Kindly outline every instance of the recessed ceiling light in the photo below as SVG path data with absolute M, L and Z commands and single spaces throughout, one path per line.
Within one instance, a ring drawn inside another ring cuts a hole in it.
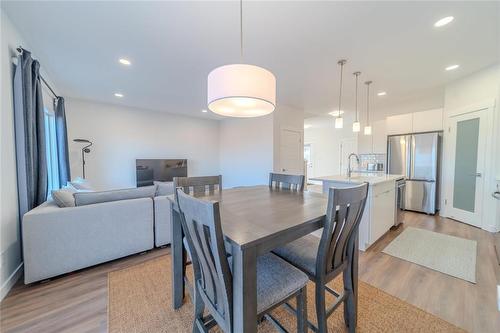
M 201 112 L 205 113 L 209 112 L 205 109 L 201 110 Z
M 445 68 L 446 71 L 449 71 L 454 70 L 460 67 L 459 66 L 458 64 L 454 64 L 456 65 L 451 65 Z
M 378 92 L 377 95 L 380 96 L 384 96 L 388 94 L 384 91 L 380 92 Z
M 310 127 L 313 125 L 308 124 L 304 124 L 304 129 L 312 128 Z
M 131 66 L 131 63 L 128 59 L 122 58 L 120 58 L 119 61 L 121 64 L 129 66 L 130 64 Z
M 339 110 L 334 110 L 336 111 L 329 112 L 329 115 L 336 117 L 338 117 L 340 115 L 344 114 L 344 111 L 343 110 L 337 111 Z
M 114 96 L 120 98 L 124 97 L 124 95 L 120 93 L 114 93 Z
M 454 20 L 454 17 L 452 16 L 447 16 L 437 21 L 434 25 L 436 27 L 440 27 L 444 26 L 448 24 Z

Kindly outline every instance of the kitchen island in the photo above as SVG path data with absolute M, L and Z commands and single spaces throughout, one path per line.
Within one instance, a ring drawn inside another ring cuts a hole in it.
M 405 177 L 403 175 L 383 174 L 376 173 L 372 174 L 365 173 L 361 174 L 353 173 L 350 178 L 345 175 L 339 175 L 320 177 L 316 177 L 309 179 L 315 181 L 321 181 L 323 185 L 323 192 L 328 193 L 330 187 L 344 188 L 359 184 L 366 182 L 369 184 L 368 196 L 365 208 L 359 229 L 359 249 L 364 251 L 387 232 L 396 223 L 396 200 L 397 196 L 396 185 L 396 181 L 400 180 Z

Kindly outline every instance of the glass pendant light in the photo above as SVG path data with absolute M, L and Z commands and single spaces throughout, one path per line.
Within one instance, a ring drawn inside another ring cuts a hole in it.
M 352 126 L 353 133 L 354 132 L 360 132 L 360 123 L 358 119 L 358 78 L 361 73 L 362 72 L 357 71 L 352 74 L 355 75 L 355 83 L 356 81 L 355 88 L 355 120 Z
M 226 65 L 216 68 L 209 73 L 207 81 L 207 100 L 208 108 L 213 112 L 220 115 L 234 117 L 256 117 L 265 115 L 271 113 L 275 110 L 276 100 L 276 78 L 271 72 L 264 68 L 252 65 L 242 63 Z M 242 0 L 240 0 L 240 50 L 241 60 L 243 57 L 243 17 Z
M 338 65 L 340 65 L 340 79 L 339 98 L 338 116 L 335 120 L 335 129 L 339 129 L 343 128 L 343 120 L 341 112 L 341 105 L 343 78 L 343 67 L 347 61 L 343 59 L 338 61 Z
M 369 91 L 370 91 L 369 87 L 372 82 L 373 81 L 366 81 L 365 83 L 367 87 L 367 124 L 364 128 L 364 135 L 371 135 L 372 133 L 372 128 L 370 124 L 369 111 Z

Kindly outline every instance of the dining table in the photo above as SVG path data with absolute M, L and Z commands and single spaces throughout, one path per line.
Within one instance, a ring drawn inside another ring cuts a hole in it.
M 257 332 L 257 270 L 256 266 L 258 257 L 323 227 L 328 198 L 325 194 L 309 191 L 296 191 L 273 188 L 267 185 L 225 189 L 209 194 L 197 194 L 198 199 L 219 201 L 222 228 L 226 243 L 230 244 L 232 261 L 233 305 L 233 332 Z M 170 196 L 171 225 L 172 281 L 172 305 L 175 310 L 183 306 L 185 294 L 185 277 L 187 257 L 183 242 L 183 233 L 178 208 L 174 195 Z M 354 293 L 354 304 L 344 305 L 344 318 L 346 322 L 351 318 L 356 323 L 357 312 L 358 242 L 357 238 L 348 246 L 349 266 L 347 273 L 343 275 L 344 289 Z

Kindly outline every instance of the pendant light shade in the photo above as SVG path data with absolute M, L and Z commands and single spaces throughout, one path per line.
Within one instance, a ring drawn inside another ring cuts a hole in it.
M 352 126 L 353 133 L 354 132 L 360 132 L 360 123 L 359 121 L 355 121 Z
M 369 126 L 365 126 L 364 129 L 364 135 L 371 135 L 372 133 L 372 127 L 368 125 Z
M 213 112 L 222 116 L 239 117 L 257 117 L 269 114 L 275 110 L 276 102 L 276 77 L 269 71 L 261 67 L 247 64 L 231 64 L 215 68 L 209 73 L 207 81 L 207 100 L 208 108 Z M 241 62 L 243 59 L 243 5 L 242 0 L 240 0 L 240 54 Z
M 336 129 L 340 129 L 343 128 L 343 118 L 341 117 L 337 117 L 335 120 L 335 127 Z
M 276 103 L 276 78 L 271 72 L 261 67 L 245 64 L 232 64 L 219 67 L 212 70 L 208 76 L 208 87 L 207 96 L 208 108 L 214 113 L 225 116 L 240 117 L 256 117 L 266 115 L 274 111 Z

